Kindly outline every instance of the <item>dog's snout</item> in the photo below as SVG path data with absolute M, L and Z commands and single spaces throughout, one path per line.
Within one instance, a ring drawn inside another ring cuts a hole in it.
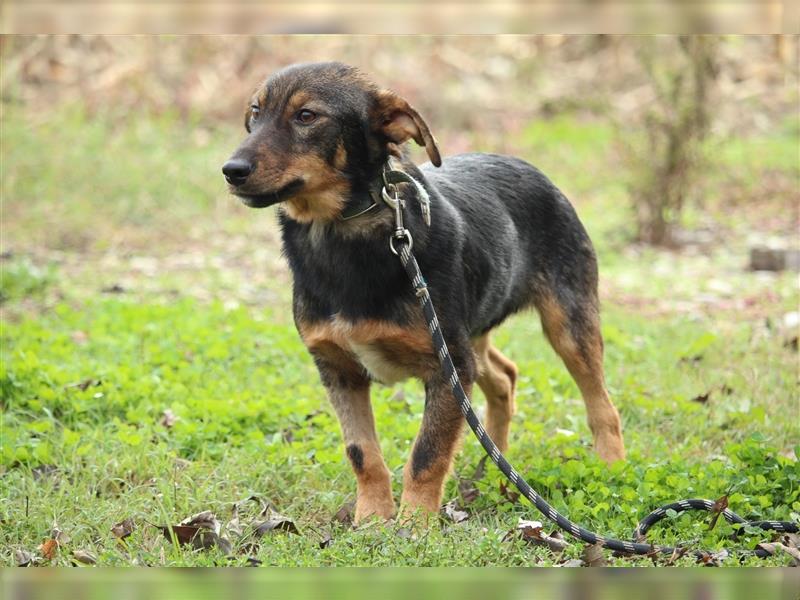
M 248 177 L 254 169 L 254 165 L 248 160 L 240 158 L 234 158 L 227 161 L 222 167 L 222 171 L 228 183 L 232 185 L 237 186 L 244 184 Z

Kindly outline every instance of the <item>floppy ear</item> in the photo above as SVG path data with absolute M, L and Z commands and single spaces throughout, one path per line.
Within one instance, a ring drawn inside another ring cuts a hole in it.
M 437 143 L 428 126 L 419 114 L 407 101 L 388 90 L 383 90 L 377 93 L 372 119 L 375 129 L 383 134 L 393 144 L 399 145 L 412 138 L 419 146 L 424 146 L 432 164 L 437 167 L 441 165 L 441 159 Z

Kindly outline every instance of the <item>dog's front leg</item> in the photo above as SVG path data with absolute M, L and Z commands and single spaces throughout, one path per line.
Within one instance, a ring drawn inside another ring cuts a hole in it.
M 437 513 L 440 508 L 444 484 L 460 441 L 464 418 L 451 389 L 450 381 L 446 380 L 437 367 L 436 374 L 426 382 L 426 397 L 424 414 L 421 428 L 404 471 L 404 487 L 401 502 L 401 510 L 405 513 L 409 514 L 421 509 L 429 513 Z M 470 395 L 474 378 L 474 368 L 471 364 L 457 369 L 465 392 Z
M 390 473 L 384 462 L 377 436 L 369 393 L 370 382 L 357 365 L 343 365 L 341 360 L 329 361 L 319 356 L 314 356 L 329 398 L 339 419 L 345 444 L 345 450 L 357 479 L 357 496 L 354 521 L 358 522 L 370 516 L 376 516 L 386 519 L 392 518 L 395 513 L 395 505 L 392 495 Z

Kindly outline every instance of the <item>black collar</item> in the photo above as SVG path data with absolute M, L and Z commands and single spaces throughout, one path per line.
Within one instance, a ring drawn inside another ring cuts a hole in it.
M 350 197 L 345 207 L 338 218 L 343 221 L 349 220 L 360 216 L 376 209 L 381 202 L 381 190 L 383 186 L 383 179 L 381 174 L 380 174 L 370 182 L 367 189 L 353 192 Z

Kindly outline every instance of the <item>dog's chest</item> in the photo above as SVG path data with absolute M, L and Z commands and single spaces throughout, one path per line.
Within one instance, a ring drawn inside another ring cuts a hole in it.
M 300 334 L 310 351 L 338 351 L 357 363 L 367 371 L 372 379 L 387 384 L 395 383 L 410 377 L 425 377 L 435 365 L 431 342 L 426 329 L 418 324 L 412 325 L 400 325 L 378 320 L 347 321 L 338 317 L 332 319 L 311 324 L 300 323 Z

